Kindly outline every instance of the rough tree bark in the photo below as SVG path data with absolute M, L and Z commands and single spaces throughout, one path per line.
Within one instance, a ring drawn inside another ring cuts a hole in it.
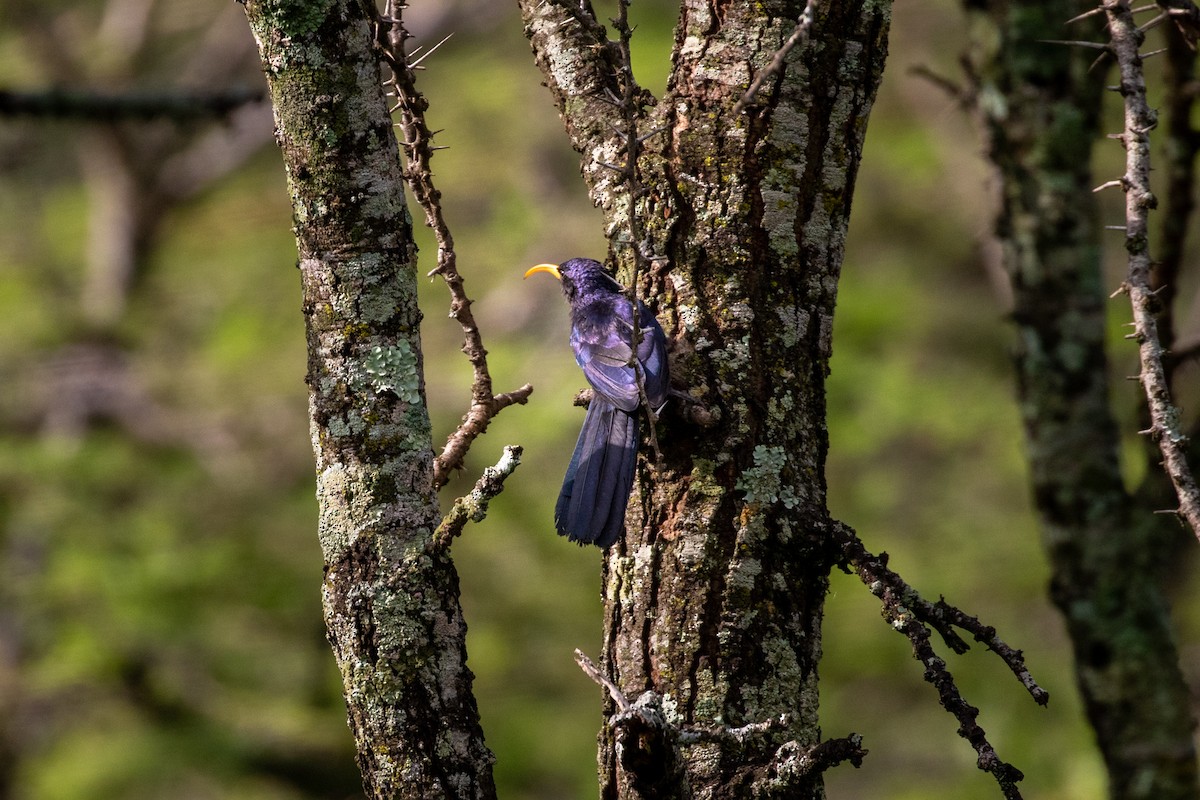
M 246 9 L 268 80 L 294 208 L 309 350 L 309 386 L 325 574 L 323 597 L 329 638 L 341 669 L 351 724 L 368 795 L 377 798 L 493 798 L 492 757 L 483 740 L 465 658 L 465 626 L 458 600 L 457 576 L 446 550 L 434 541 L 440 518 L 433 479 L 433 448 L 425 402 L 416 300 L 415 254 L 397 147 L 364 4 L 355 0 L 328 0 L 318 3 L 247 0 Z
M 646 234 L 638 289 L 674 337 L 673 381 L 690 398 L 666 413 L 661 425 L 662 464 L 642 463 L 623 541 L 609 551 L 605 566 L 606 623 L 603 668 L 623 694 L 641 701 L 690 736 L 655 738 L 618 704 L 610 704 L 601 744 L 602 797 L 822 797 L 821 766 L 798 767 L 821 741 L 816 712 L 823 600 L 833 559 L 820 532 L 828 528 L 824 468 L 827 445 L 824 398 L 833 310 L 853 187 L 868 116 L 884 66 L 890 3 L 866 0 L 818 3 L 807 41 L 789 53 L 782 74 L 772 75 L 744 114 L 733 112 L 753 75 L 768 64 L 806 11 L 805 2 L 683 1 L 666 96 L 657 101 L 625 83 L 621 47 L 610 41 L 586 0 L 521 0 L 527 35 L 575 147 L 593 200 L 605 211 L 612 257 L 631 275 L 629 182 L 613 166 L 623 164 L 630 115 L 644 140 L 636 209 Z M 726 735 L 733 728 L 771 721 L 751 736 Z
M 1001 192 L 997 229 L 1014 292 L 1013 320 L 1018 332 L 1016 369 L 1035 499 L 1052 572 L 1050 595 L 1065 618 L 1074 649 L 1077 679 L 1106 764 L 1113 798 L 1197 798 L 1197 775 L 1188 690 L 1180 671 L 1161 581 L 1179 524 L 1131 496 L 1124 487 L 1119 462 L 1120 436 L 1109 407 L 1108 362 L 1105 351 L 1105 304 L 1112 287 L 1104 287 L 1100 257 L 1102 231 L 1092 189 L 1106 179 L 1092 176 L 1090 152 L 1098 137 L 1103 69 L 1088 71 L 1098 51 L 1045 43 L 1083 8 L 1070 0 L 968 3 L 975 34 L 969 62 L 973 71 L 970 98 L 988 133 L 988 155 L 997 167 Z M 1095 29 L 1076 28 L 1066 38 L 1100 40 Z

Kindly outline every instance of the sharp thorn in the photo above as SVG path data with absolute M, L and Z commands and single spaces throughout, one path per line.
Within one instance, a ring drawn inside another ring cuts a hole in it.
M 440 41 L 431 47 L 419 58 L 409 64 L 409 69 L 416 69 L 419 64 L 426 58 L 435 52 L 453 36 L 453 32 L 449 33 Z
M 1150 51 L 1143 54 L 1139 54 L 1139 57 L 1144 60 L 1163 53 L 1167 52 L 1168 48 L 1161 48 L 1161 49 Z
M 1070 19 L 1066 23 L 1068 25 L 1096 15 L 1105 13 L 1105 9 L 1102 7 L 1097 7 Z
M 1105 225 L 1104 229 L 1108 230 L 1121 231 L 1126 231 L 1127 227 L 1123 225 Z
M 1051 44 L 1057 44 L 1069 46 L 1075 46 L 1105 51 L 1107 53 L 1110 49 L 1110 45 L 1102 43 L 1078 40 L 1039 40 L 1040 43 Z
M 1171 16 L 1165 12 L 1148 21 L 1137 30 L 1143 34 L 1156 27 Z
M 1096 193 L 1104 189 L 1116 186 L 1123 186 L 1123 180 L 1111 180 L 1100 185 L 1094 188 L 1091 192 Z

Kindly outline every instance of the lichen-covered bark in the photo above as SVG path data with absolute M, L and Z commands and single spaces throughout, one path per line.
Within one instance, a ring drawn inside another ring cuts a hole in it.
M 1014 290 L 1014 320 L 1018 333 L 1016 365 L 1035 498 L 1052 571 L 1051 596 L 1064 615 L 1074 647 L 1077 678 L 1107 766 L 1112 798 L 1197 798 L 1198 788 L 1187 687 L 1180 673 L 1160 580 L 1174 521 L 1156 516 L 1126 493 L 1119 470 L 1119 435 L 1108 405 L 1109 388 L 1104 344 L 1106 289 L 1103 285 L 1099 253 L 1101 232 L 1091 188 L 1107 179 L 1091 175 L 1089 154 L 1098 134 L 1098 111 L 1104 76 L 1087 70 L 1096 53 L 1041 43 L 1081 9 L 1071 1 L 990 2 L 973 13 L 975 101 L 989 135 L 989 156 L 997 167 L 1002 195 L 997 230 Z
M 306 3 L 281 0 L 247 0 L 247 13 L 268 79 L 293 203 L 308 336 L 311 410 L 325 576 L 323 596 L 328 635 L 343 677 L 349 717 L 367 792 L 371 798 L 494 798 L 490 753 L 484 745 L 465 661 L 465 627 L 458 601 L 457 576 L 445 551 L 432 543 L 440 519 L 432 477 L 433 449 L 424 397 L 411 220 L 404 203 L 401 169 L 363 5 L 355 0 Z
M 869 112 L 887 53 L 888 2 L 820 2 L 808 45 L 791 52 L 782 78 L 772 78 L 744 116 L 731 113 L 746 87 L 794 29 L 805 3 L 685 0 L 676 34 L 672 75 L 665 98 L 643 110 L 641 131 L 663 130 L 646 140 L 641 177 L 649 191 L 638 209 L 658 260 L 639 287 L 674 337 L 672 381 L 711 413 L 711 427 L 695 427 L 675 408 L 661 421 L 662 468 L 643 467 L 623 541 L 609 552 L 605 567 L 606 633 L 604 669 L 627 695 L 656 692 L 668 717 L 681 726 L 743 726 L 788 714 L 787 722 L 745 740 L 705 737 L 640 766 L 609 726 L 602 735 L 601 774 L 603 797 L 821 797 L 821 771 L 789 771 L 789 756 L 819 743 L 817 669 L 821 648 L 820 625 L 830 559 L 817 532 L 826 520 L 824 464 L 827 447 L 824 398 L 834 303 L 853 186 Z M 616 55 L 583 3 L 521 0 L 528 35 L 577 151 L 594 201 L 604 209 L 617 262 L 629 264 L 626 186 L 603 162 L 621 164 L 620 112 L 604 99 L 623 96 L 613 66 Z

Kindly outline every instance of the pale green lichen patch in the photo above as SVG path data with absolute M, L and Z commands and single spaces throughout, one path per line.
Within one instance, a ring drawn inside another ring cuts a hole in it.
M 782 446 L 768 446 L 759 444 L 753 450 L 754 464 L 738 478 L 735 488 L 745 493 L 746 503 L 753 505 L 767 505 L 782 502 L 786 508 L 792 508 L 799 500 L 793 487 L 782 483 L 782 473 L 787 463 L 787 455 Z
M 371 387 L 380 392 L 388 391 L 393 393 L 406 403 L 415 404 L 420 402 L 419 386 L 420 378 L 416 354 L 406 340 L 400 340 L 395 346 L 375 346 L 368 353 L 361 365 Z

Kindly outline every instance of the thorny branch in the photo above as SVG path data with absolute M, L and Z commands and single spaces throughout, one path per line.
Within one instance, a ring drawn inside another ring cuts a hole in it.
M 483 340 L 471 311 L 471 301 L 465 293 L 464 280 L 457 270 L 454 243 L 440 204 L 441 193 L 433 184 L 430 162 L 436 148 L 432 144 L 433 132 L 428 128 L 424 115 L 429 103 L 415 87 L 415 75 L 421 61 L 436 49 L 441 43 L 410 62 L 415 52 L 406 54 L 404 47 L 410 36 L 403 26 L 402 15 L 403 3 L 387 0 L 384 13 L 380 15 L 372 1 L 367 3 L 374 16 L 375 41 L 384 60 L 391 69 L 392 78 L 385 84 L 391 87 L 397 102 L 391 110 L 400 112 L 406 167 L 405 177 L 417 201 L 425 212 L 427 225 L 433 230 L 438 246 L 437 265 L 428 275 L 442 275 L 451 293 L 450 316 L 459 322 L 464 332 L 464 343 L 462 348 L 473 368 L 472 402 L 461 424 L 450 436 L 434 464 L 434 486 L 439 489 L 447 483 L 453 470 L 460 468 L 474 439 L 485 432 L 493 417 L 509 405 L 526 403 L 534 388 L 529 383 L 512 392 L 494 395 Z
M 1007 800 L 1018 800 L 1021 796 L 1015 784 L 1024 778 L 1017 768 L 1001 760 L 976 720 L 979 711 L 964 700 L 943 660 L 935 653 L 928 630 L 936 630 L 950 649 L 959 654 L 967 651 L 968 645 L 953 628 L 959 628 L 968 632 L 994 652 L 1005 662 L 1039 704 L 1048 702 L 1049 694 L 1037 684 L 1026 669 L 1021 651 L 1011 648 L 997 637 L 994 629 L 941 600 L 937 604 L 926 601 L 897 574 L 888 568 L 886 553 L 877 556 L 869 552 L 853 530 L 839 521 L 829 525 L 832 539 L 839 552 L 843 569 L 854 572 L 873 594 L 883 602 L 882 613 L 890 625 L 909 639 L 916 659 L 925 666 L 924 679 L 936 688 L 941 704 L 960 722 L 958 733 L 975 748 L 978 768 L 993 775 Z
M 1128 261 L 1128 274 L 1119 291 L 1128 294 L 1132 305 L 1134 333 L 1130 335 L 1139 345 L 1140 379 L 1147 398 L 1151 426 L 1143 432 L 1154 438 L 1163 457 L 1163 465 L 1180 501 L 1177 513 L 1185 519 L 1196 536 L 1200 537 L 1200 491 L 1186 458 L 1187 437 L 1181 430 L 1179 410 L 1173 403 L 1164 362 L 1164 349 L 1159 336 L 1156 315 L 1160 312 L 1162 300 L 1151 287 L 1152 262 L 1149 250 L 1149 213 L 1158 203 L 1150 187 L 1150 150 L 1149 133 L 1157 126 L 1157 115 L 1148 105 L 1140 50 L 1145 34 L 1135 22 L 1128 0 L 1104 0 L 1102 7 L 1107 17 L 1110 42 L 1108 48 L 1117 62 L 1120 73 L 1120 92 L 1124 101 L 1124 131 L 1114 137 L 1121 141 L 1126 151 L 1126 170 L 1120 181 L 1126 197 L 1124 234 Z

